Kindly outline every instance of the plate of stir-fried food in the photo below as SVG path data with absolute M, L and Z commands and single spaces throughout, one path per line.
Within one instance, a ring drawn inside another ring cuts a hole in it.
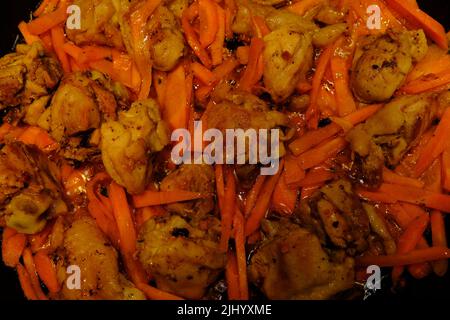
M 16 272 L 24 296 L 30 300 L 149 300 L 200 299 L 247 300 L 251 299 L 318 300 L 349 296 L 362 298 L 364 290 L 397 289 L 407 285 L 404 280 L 446 276 L 450 254 L 445 219 L 450 210 L 450 62 L 448 29 L 419 8 L 414 0 L 43 0 L 18 27 L 19 41 L 0 60 L 0 219 L 2 263 Z

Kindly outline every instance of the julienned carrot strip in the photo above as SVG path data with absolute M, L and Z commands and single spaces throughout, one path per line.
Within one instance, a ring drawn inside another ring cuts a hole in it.
M 214 1 L 210 0 L 198 0 L 199 19 L 200 23 L 199 30 L 200 28 L 199 37 L 200 43 L 204 49 L 205 48 L 208 47 L 214 40 L 216 36 L 218 28 L 219 28 L 218 21 L 217 6 Z
M 397 12 L 409 22 L 417 27 L 423 28 L 424 32 L 433 40 L 435 41 L 438 46 L 445 50 L 449 49 L 448 48 L 448 42 L 445 31 L 444 27 L 438 22 L 421 10 L 410 3 L 406 1 L 400 0 L 386 0 L 387 5 Z
M 445 228 L 444 217 L 442 213 L 434 209 L 430 217 L 432 237 L 432 243 L 434 247 L 447 247 L 447 243 L 446 232 Z M 448 269 L 448 260 L 440 260 L 432 263 L 433 271 L 439 276 L 444 276 Z
M 122 258 L 124 262 L 127 273 L 130 277 L 133 283 L 136 284 L 143 283 L 147 283 L 149 279 L 148 278 L 143 268 L 136 256 L 128 252 L 122 252 Z
M 347 59 L 349 58 L 344 58 L 337 54 L 334 54 L 330 59 L 330 66 L 332 74 L 336 95 L 336 99 L 338 112 L 339 116 L 344 116 L 353 112 L 356 110 L 356 105 L 352 93 L 350 89 L 349 80 L 349 69 L 347 65 Z M 339 49 L 339 48 L 343 43 L 343 38 L 340 38 L 335 45 L 335 49 Z
M 71 71 L 69 61 L 67 55 L 64 50 L 63 46 L 65 42 L 65 37 L 63 28 L 60 26 L 54 26 L 56 27 L 52 27 L 51 32 L 52 44 L 58 58 L 61 64 L 64 71 L 64 72 L 68 73 Z
M 385 193 L 377 191 L 369 191 L 364 189 L 358 188 L 356 190 L 356 194 L 361 198 L 369 201 L 385 203 L 396 203 L 397 199 L 392 195 Z
M 193 192 L 184 190 L 162 191 L 147 190 L 143 193 L 138 195 L 133 195 L 133 201 L 136 208 L 141 208 L 149 206 L 161 205 L 173 203 L 198 199 L 207 196 L 202 194 L 198 192 Z
M 409 94 L 416 94 L 432 90 L 433 89 L 450 83 L 450 72 L 447 70 L 436 74 L 431 73 L 418 78 L 409 82 L 400 88 L 399 90 L 404 93 Z
M 233 170 L 229 169 L 226 172 L 225 186 L 224 195 L 224 202 L 222 208 L 224 209 L 220 212 L 221 214 L 221 237 L 219 247 L 222 252 L 226 252 L 228 249 L 228 242 L 231 236 L 231 232 L 236 205 L 236 184 L 234 176 Z
M 315 130 L 308 131 L 303 135 L 289 144 L 289 148 L 293 154 L 297 156 L 312 148 L 316 146 L 327 139 L 328 139 L 335 135 L 341 131 L 341 127 L 334 123 L 332 123 L 322 128 L 319 128 Z
M 31 33 L 35 35 L 39 35 L 46 32 L 62 23 L 66 21 L 67 15 L 67 5 L 62 5 L 54 11 L 40 16 L 32 20 L 28 24 L 28 29 Z
M 252 88 L 260 79 L 262 75 L 258 69 L 258 65 L 262 59 L 262 52 L 264 48 L 264 41 L 260 38 L 252 38 L 250 45 L 249 54 L 249 61 L 243 75 L 240 80 L 239 85 L 242 90 L 250 92 Z
M 299 187 L 289 187 L 285 180 L 287 176 L 286 171 L 283 171 L 275 187 L 274 191 L 272 195 L 272 208 L 277 212 L 281 214 L 288 215 L 292 214 L 295 208 L 297 200 L 298 193 Z
M 214 40 L 210 46 L 212 65 L 217 65 L 221 64 L 223 60 L 223 49 L 225 37 L 225 12 L 220 6 L 216 5 L 217 9 L 218 29 Z
M 248 300 L 249 296 L 248 290 L 247 269 L 247 258 L 245 248 L 245 221 L 244 217 L 238 208 L 236 206 L 236 210 L 234 218 L 234 229 L 235 233 L 234 237 L 235 241 L 237 262 L 238 270 L 240 294 L 240 300 Z
M 260 16 L 252 16 L 252 24 L 254 31 L 256 37 L 261 38 L 262 38 L 269 33 L 270 33 L 270 30 L 265 22 L 264 18 Z
M 145 283 L 140 283 L 136 284 L 136 286 L 139 290 L 143 291 L 147 298 L 153 300 L 182 300 L 182 298 L 167 292 L 160 290 Z
M 200 60 L 202 64 L 209 68 L 212 64 L 211 59 L 208 54 L 206 50 L 201 45 L 196 33 L 194 29 L 190 24 L 190 18 L 192 15 L 191 11 L 197 7 L 197 16 L 198 14 L 198 6 L 194 6 L 195 2 L 193 5 L 184 11 L 181 19 L 182 27 L 187 42 L 196 55 Z
M 314 186 L 315 185 L 326 182 L 326 181 L 331 179 L 336 175 L 326 166 L 320 166 L 312 168 L 309 171 L 302 180 L 295 184 L 295 186 L 302 187 Z
M 115 219 L 116 220 L 119 233 L 121 250 L 122 254 L 129 254 L 133 255 L 136 250 L 136 232 L 130 209 L 127 201 L 126 194 L 124 188 L 120 186 L 116 183 L 112 182 L 109 187 L 109 196 L 111 200 L 113 207 L 113 211 Z
M 9 267 L 15 267 L 19 262 L 19 260 L 26 245 L 26 237 L 24 234 L 20 233 L 15 234 L 9 237 L 5 237 L 5 231 L 4 234 L 2 244 L 2 259 L 4 264 Z
M 441 162 L 442 176 L 442 188 L 447 191 L 450 191 L 450 150 L 445 150 L 442 154 Z
M 428 224 L 429 219 L 428 215 L 424 215 L 415 219 L 408 225 L 406 229 L 400 237 L 398 241 L 397 248 L 397 254 L 402 254 L 407 253 L 411 251 L 416 247 L 426 228 Z M 396 266 L 392 271 L 392 278 L 395 284 L 403 272 L 404 267 L 400 266 Z
M 450 249 L 441 247 L 431 247 L 424 249 L 417 249 L 405 254 L 399 254 L 380 256 L 368 256 L 357 257 L 355 260 L 356 266 L 360 266 L 377 265 L 380 267 L 387 267 L 407 265 L 445 259 L 450 259 Z
M 84 52 L 83 49 L 70 42 L 67 42 L 63 44 L 63 47 L 62 47 L 65 52 L 76 60 L 76 61 L 80 61 L 82 57 Z
M 225 274 L 226 279 L 227 283 L 227 292 L 229 300 L 239 300 L 241 297 L 239 279 L 238 268 L 236 256 L 233 252 L 229 251 L 227 255 L 227 260 Z
M 225 32 L 226 38 L 230 38 L 233 36 L 232 25 L 235 16 L 237 11 L 237 7 L 235 1 L 233 0 L 226 0 L 224 1 L 225 7 Z
M 428 50 L 424 58 L 418 62 L 408 74 L 404 84 L 407 84 L 413 80 L 421 78 L 423 76 L 430 74 L 438 74 L 445 71 L 450 69 L 450 55 L 447 54 L 447 52 L 436 46 L 432 45 L 433 46 L 429 46 Z
M 163 117 L 173 129 L 186 128 L 189 114 L 189 109 L 185 84 L 186 79 L 185 70 L 182 64 L 181 64 L 169 73 L 167 79 L 165 100 L 164 102 Z
M 199 79 L 202 82 L 207 85 L 209 85 L 213 84 L 216 80 L 214 73 L 202 65 L 196 62 L 193 62 L 190 67 L 195 77 Z
M 423 188 L 424 186 L 424 182 L 420 181 L 420 180 L 400 175 L 384 167 L 383 170 L 383 181 L 388 183 L 397 184 L 401 185 L 414 187 L 419 188 Z
M 257 200 L 256 204 L 250 213 L 245 226 L 245 235 L 249 236 L 259 228 L 261 221 L 264 217 L 269 207 L 270 202 L 272 194 L 279 178 L 283 170 L 284 162 L 283 159 L 280 163 L 278 171 L 275 175 L 270 176 L 265 182 L 260 192 L 259 193 L 260 195 Z
M 236 50 L 236 56 L 240 64 L 246 65 L 248 63 L 249 55 L 249 46 L 239 46 Z
M 302 0 L 288 6 L 287 5 L 287 10 L 288 10 L 302 16 L 309 10 L 316 6 L 320 5 L 325 0 Z
M 17 139 L 17 140 L 22 142 L 26 144 L 32 144 L 37 146 L 40 150 L 45 151 L 52 151 L 58 148 L 58 144 L 51 138 L 48 132 L 39 127 L 33 126 L 28 126 L 24 130 Z
M 450 128 L 450 108 L 447 108 L 444 113 L 432 137 L 422 151 L 417 161 L 414 172 L 416 177 L 420 176 L 444 150 L 446 150 L 450 144 L 450 130 L 447 128 Z
M 334 51 L 334 44 L 329 44 L 322 52 L 319 57 L 314 75 L 312 81 L 312 87 L 310 97 L 310 103 L 306 115 L 308 122 L 309 128 L 313 129 L 317 129 L 318 125 L 319 116 L 319 112 L 317 104 L 317 101 L 321 85 L 322 85 L 322 79 L 331 57 Z
M 36 253 L 34 257 L 34 261 L 36 268 L 36 270 L 40 278 L 50 292 L 55 293 L 59 292 L 61 286 L 60 285 L 57 278 L 56 266 L 50 257 L 46 253 L 46 252 L 41 250 Z
M 244 212 L 245 217 L 249 217 L 248 216 L 255 205 L 259 194 L 266 178 L 267 177 L 263 175 L 259 175 L 256 179 L 256 180 L 246 197 Z
M 42 290 L 41 285 L 38 278 L 36 270 L 32 253 L 30 249 L 26 248 L 23 253 L 23 261 L 26 269 L 29 275 L 31 284 L 36 295 L 39 300 L 48 300 L 48 299 Z
M 40 41 L 40 38 L 29 31 L 28 26 L 24 21 L 23 21 L 19 23 L 18 27 L 26 43 L 29 45 L 37 41 Z
M 157 96 L 158 104 L 159 102 L 160 107 L 164 107 L 167 79 L 167 73 L 158 70 L 154 70 L 153 73 L 153 81 L 155 88 Z
M 301 169 L 296 158 L 295 157 L 287 156 L 285 158 L 284 171 L 286 172 L 285 177 L 285 182 L 290 186 L 300 182 L 301 180 L 305 178 L 305 170 Z
M 50 243 L 49 240 L 49 236 L 51 233 L 53 229 L 53 225 L 51 223 L 47 223 L 47 224 L 44 229 L 40 232 L 29 236 L 28 239 L 29 244 L 32 251 L 32 252 L 36 252 L 42 249 L 44 249 L 48 247 Z
M 23 292 L 25 296 L 28 300 L 38 300 L 37 294 L 34 291 L 29 274 L 22 264 L 19 263 L 16 268 L 18 275 L 19 281 Z
M 330 158 L 335 156 L 346 147 L 347 143 L 344 138 L 338 137 L 325 142 L 314 148 L 302 154 L 298 158 L 298 162 L 301 168 L 305 170 L 311 168 L 320 164 Z

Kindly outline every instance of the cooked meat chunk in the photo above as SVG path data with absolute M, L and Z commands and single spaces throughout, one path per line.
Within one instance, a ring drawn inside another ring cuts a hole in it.
M 56 59 L 45 54 L 44 49 L 40 43 L 36 42 L 30 46 L 21 44 L 17 45 L 15 53 L 11 53 L 6 55 L 0 59 L 0 110 L 7 107 L 20 105 L 27 106 L 37 99 L 49 95 L 51 90 L 57 85 L 62 75 L 62 71 Z
M 162 121 L 157 103 L 151 99 L 134 102 L 129 110 L 119 112 L 117 121 L 109 121 L 102 124 L 101 129 L 101 145 L 102 159 L 105 166 L 106 170 L 117 183 L 125 187 L 129 193 L 135 194 L 144 191 L 147 181 L 152 171 L 149 156 L 152 153 L 161 151 L 169 141 L 169 134 L 166 124 Z
M 42 230 L 46 224 L 46 218 L 68 210 L 64 202 L 63 202 L 59 184 L 57 179 L 58 171 L 55 164 L 49 161 L 46 156 L 33 147 L 29 147 L 19 143 L 12 143 L 4 146 L 0 151 L 0 184 L 1 188 L 0 197 L 0 216 L 4 214 L 7 226 L 15 229 L 20 232 L 28 234 L 33 234 Z
M 184 190 L 204 193 L 212 196 L 203 199 L 171 204 L 167 205 L 167 209 L 172 212 L 185 216 L 202 216 L 210 212 L 214 209 L 214 201 L 212 195 L 215 189 L 215 176 L 213 168 L 209 165 L 193 164 L 184 164 L 164 178 L 161 184 L 160 188 L 162 191 L 179 190 Z
M 72 5 L 76 5 L 80 8 L 81 14 L 80 19 L 81 17 L 80 29 L 75 28 L 73 29 L 66 28 L 67 37 L 77 45 L 90 45 L 94 44 L 115 47 L 122 50 L 124 46 L 120 29 L 120 16 L 128 7 L 128 1 L 124 0 L 74 0 Z
M 148 25 L 150 37 L 150 40 L 152 44 L 151 48 L 153 60 L 153 66 L 157 69 L 163 71 L 169 71 L 175 66 L 184 52 L 184 38 L 181 32 L 181 28 L 177 19 L 170 10 L 163 6 L 159 6 L 150 19 Z
M 266 19 L 272 31 L 264 37 L 265 46 L 263 51 L 264 69 L 264 84 L 275 102 L 279 102 L 283 101 L 292 94 L 299 81 L 303 78 L 312 66 L 313 49 L 311 41 L 311 34 L 307 31 L 311 31 L 315 29 L 315 25 L 290 12 L 284 12 L 271 15 Z
M 66 231 L 64 237 L 63 249 L 61 255 L 58 265 L 63 271 L 59 274 L 63 276 L 62 281 L 62 288 L 58 298 L 72 300 L 101 299 L 109 300 L 127 299 L 144 299 L 142 292 L 137 289 L 119 273 L 118 254 L 108 241 L 104 235 L 98 228 L 94 220 L 90 217 L 86 215 L 75 220 Z M 78 289 L 67 286 L 67 278 L 66 268 L 71 265 L 80 267 L 81 284 L 81 288 Z
M 270 13 L 276 11 L 273 7 L 259 3 L 249 0 L 236 0 L 237 12 L 234 20 L 232 26 L 232 32 L 239 34 L 252 35 L 254 31 L 252 27 L 252 16 L 257 16 L 264 17 Z
M 368 36 L 361 41 L 355 53 L 350 81 L 353 92 L 360 101 L 367 103 L 382 102 L 390 99 L 396 90 L 401 86 L 412 67 L 413 62 L 418 61 L 424 57 L 428 49 L 426 38 L 422 30 L 415 31 L 407 31 L 399 33 L 389 32 L 380 36 Z
M 278 222 L 263 220 L 263 228 L 266 233 L 266 237 L 257 248 L 251 258 L 248 270 L 249 280 L 259 286 L 264 294 L 270 299 L 326 299 L 352 287 L 354 279 L 354 263 L 353 259 L 344 255 L 340 252 L 330 252 L 322 247 L 318 237 L 309 231 L 287 220 L 282 220 Z
M 447 107 L 440 104 L 435 94 L 420 94 L 422 95 L 402 96 L 396 98 L 386 105 L 378 112 L 364 123 L 357 126 L 348 133 L 346 138 L 350 143 L 352 149 L 357 155 L 353 168 L 355 177 L 360 181 L 370 187 L 378 187 L 381 182 L 383 164 L 389 167 L 396 166 L 405 154 L 415 143 L 416 138 L 421 135 L 430 127 L 432 123 L 440 114 L 443 107 Z
M 366 239 L 370 232 L 369 220 L 363 206 L 359 199 L 353 192 L 350 182 L 346 180 L 337 180 L 324 186 L 312 197 L 308 201 L 301 204 L 299 216 L 303 224 L 315 232 L 320 238 L 323 243 L 328 243 L 328 239 L 335 246 L 345 249 L 349 255 L 353 255 L 363 252 L 367 247 L 367 243 Z
M 188 221 L 176 215 L 148 220 L 142 227 L 138 241 L 139 259 L 146 270 L 155 277 L 158 288 L 190 299 L 200 299 L 205 294 L 205 290 L 216 280 L 225 265 L 225 254 L 220 252 L 218 246 L 220 235 L 220 223 L 216 218 L 210 217 Z

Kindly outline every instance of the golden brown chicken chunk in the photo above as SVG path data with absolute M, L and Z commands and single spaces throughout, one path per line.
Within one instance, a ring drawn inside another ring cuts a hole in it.
M 322 247 L 318 237 L 309 231 L 284 219 L 278 222 L 264 220 L 262 226 L 266 236 L 251 258 L 248 270 L 249 280 L 257 285 L 269 299 L 304 299 L 314 300 L 330 298 L 340 292 L 351 288 L 354 280 L 354 262 L 352 258 L 345 256 L 341 251 L 330 252 Z
M 416 138 L 424 133 L 431 125 L 434 119 L 438 118 L 441 113 L 442 109 L 448 106 L 440 103 L 439 97 L 435 94 L 420 94 L 422 95 L 403 96 L 397 97 L 387 104 L 378 112 L 364 123 L 357 126 L 348 133 L 346 138 L 350 143 L 352 149 L 357 155 L 353 168 L 355 177 L 360 181 L 370 187 L 378 187 L 381 182 L 382 172 L 383 165 L 390 167 L 396 166 L 405 154 L 415 143 Z
M 237 11 L 234 21 L 233 19 L 232 30 L 233 32 L 239 34 L 244 34 L 249 36 L 253 34 L 254 30 L 252 26 L 252 16 L 257 16 L 264 17 L 270 13 L 277 11 L 272 6 L 266 5 L 250 0 L 236 0 Z
M 108 121 L 102 124 L 101 129 L 101 144 L 102 160 L 109 175 L 119 184 L 125 187 L 129 193 L 136 194 L 144 191 L 147 181 L 152 171 L 149 154 L 160 151 L 169 143 L 169 135 L 167 126 L 161 118 L 158 105 L 153 99 L 134 102 L 129 110 L 119 112 L 117 121 Z
M 0 110 L 7 107 L 21 105 L 26 106 L 38 99 L 49 95 L 51 91 L 58 83 L 62 75 L 62 71 L 56 59 L 46 55 L 43 46 L 38 42 L 30 46 L 21 44 L 17 45 L 15 53 L 11 53 L 6 55 L 0 59 Z
M 275 13 L 268 16 L 266 20 L 271 32 L 264 37 L 265 46 L 263 51 L 264 69 L 264 84 L 275 102 L 281 102 L 291 95 L 299 81 L 303 78 L 312 66 L 313 50 L 311 39 L 312 33 L 317 27 L 312 22 L 305 20 L 297 15 L 286 11 L 280 10 Z
M 324 244 L 331 243 L 332 245 L 346 250 L 347 254 L 352 255 L 362 252 L 368 248 L 367 238 L 370 232 L 370 226 L 368 216 L 358 197 L 353 192 L 351 182 L 342 179 L 331 182 L 320 189 L 320 191 L 306 201 L 302 202 L 298 214 L 303 224 L 315 232 Z
M 199 299 L 203 297 L 207 288 L 214 282 L 225 267 L 225 254 L 219 251 L 220 223 L 215 217 L 206 217 L 188 221 L 177 215 L 172 215 L 148 220 L 142 228 L 138 241 L 139 259 L 146 270 L 153 275 L 159 288 L 186 298 Z
M 59 253 L 61 258 L 57 265 L 60 271 L 58 274 L 62 285 L 61 292 L 54 298 L 73 300 L 102 299 L 107 300 L 132 300 L 145 298 L 142 292 L 134 287 L 119 271 L 118 256 L 117 252 L 97 226 L 95 220 L 86 215 L 76 219 L 68 228 L 65 232 L 62 252 Z M 79 267 L 81 280 L 81 285 L 80 289 L 72 287 L 70 282 L 67 278 L 71 273 L 66 273 L 66 267 L 73 266 Z
M 203 199 L 189 201 L 178 203 L 170 204 L 166 206 L 169 211 L 185 216 L 202 216 L 210 212 L 214 209 L 214 201 L 212 196 L 215 190 L 215 175 L 212 166 L 199 164 L 184 164 L 172 172 L 162 180 L 160 187 L 161 191 L 180 190 L 184 190 L 198 192 L 211 195 Z
M 46 224 L 47 218 L 67 211 L 67 207 L 62 199 L 62 194 L 60 190 L 60 186 L 57 179 L 59 171 L 55 164 L 49 161 L 45 155 L 40 153 L 36 148 L 27 146 L 21 143 L 11 143 L 4 146 L 0 151 L 0 216 L 4 217 L 6 221 L 6 225 L 20 232 L 28 234 L 33 234 L 42 230 Z
M 153 60 L 153 66 L 157 69 L 163 71 L 168 71 L 172 69 L 183 55 L 185 46 L 183 34 L 181 32 L 181 27 L 178 20 L 172 12 L 164 6 L 159 6 L 150 19 L 147 26 L 149 30 L 150 40 L 152 44 L 151 49 Z
M 80 9 L 81 17 L 80 29 L 76 28 L 71 29 L 66 27 L 66 31 L 67 37 L 77 45 L 90 45 L 94 44 L 115 47 L 119 49 L 124 49 L 124 47 L 120 27 L 120 18 L 122 14 L 128 7 L 128 1 L 124 0 L 74 0 L 72 4 L 78 6 Z
M 354 56 L 350 82 L 354 95 L 361 101 L 366 103 L 381 102 L 390 99 L 396 90 L 401 86 L 405 79 L 407 74 L 411 69 L 413 63 L 418 61 L 424 57 L 428 49 L 426 37 L 422 30 L 415 31 L 406 31 L 399 33 L 389 32 L 380 36 L 368 36 L 362 40 L 358 46 Z

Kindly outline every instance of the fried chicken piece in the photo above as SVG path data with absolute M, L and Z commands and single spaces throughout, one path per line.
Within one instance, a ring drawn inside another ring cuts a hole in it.
M 134 287 L 119 271 L 118 255 L 117 252 L 97 226 L 95 221 L 88 214 L 75 219 L 64 233 L 63 251 L 59 253 L 60 258 L 57 265 L 60 270 L 58 274 L 62 283 L 62 288 L 60 293 L 54 298 L 58 299 L 77 300 L 99 299 L 108 300 L 126 300 L 145 299 L 143 293 Z M 80 268 L 81 283 L 81 289 L 69 287 L 67 284 L 67 278 L 70 274 L 65 273 L 68 266 L 76 266 Z
M 406 31 L 398 33 L 391 32 L 378 36 L 368 36 L 364 38 L 358 46 L 354 56 L 350 82 L 351 87 L 356 97 L 362 102 L 369 103 L 382 102 L 391 98 L 395 92 L 403 83 L 414 62 L 421 60 L 425 55 L 428 49 L 426 37 L 422 30 Z
M 209 165 L 193 164 L 184 164 L 170 173 L 162 181 L 160 187 L 161 191 L 180 190 L 199 192 L 210 195 L 208 197 L 201 199 L 171 204 L 166 206 L 169 211 L 185 216 L 202 216 L 210 212 L 214 209 L 214 201 L 212 196 L 215 190 L 215 176 L 213 168 Z
M 259 287 L 268 299 L 288 299 L 309 300 L 328 299 L 340 292 L 351 288 L 354 280 L 354 260 L 338 251 L 333 252 L 323 248 L 318 237 L 313 233 L 286 219 L 276 221 L 263 220 L 262 227 L 265 233 L 265 237 L 254 252 L 250 260 L 248 271 L 249 280 Z
M 394 167 L 398 164 L 403 157 L 416 143 L 416 138 L 420 136 L 432 125 L 433 121 L 442 113 L 442 109 L 448 106 L 441 104 L 438 94 L 427 94 L 404 96 L 396 97 L 373 116 L 364 123 L 358 125 L 347 133 L 346 139 L 350 142 L 351 149 L 355 152 L 356 156 L 352 170 L 355 178 L 359 181 L 369 187 L 376 188 L 381 184 L 383 166 Z
M 34 147 L 30 147 L 23 144 L 15 142 L 16 143 L 6 144 L 0 151 L 0 184 L 1 188 L 0 197 L 0 216 L 4 216 L 7 226 L 12 228 L 22 233 L 33 234 L 42 230 L 45 226 L 48 217 L 55 216 L 67 211 L 67 207 L 62 198 L 61 187 L 58 181 L 59 170 L 54 163 L 49 161 L 46 156 Z
M 43 47 L 38 41 L 31 45 L 25 45 L 21 44 L 17 45 L 15 53 L 11 53 L 6 55 L 0 59 L 0 110 L 9 107 L 21 105 L 25 107 L 42 97 L 48 96 L 58 83 L 62 75 L 62 71 L 56 59 L 47 55 L 46 54 Z
M 125 187 L 129 193 L 136 194 L 144 191 L 147 181 L 151 174 L 152 170 L 149 155 L 162 150 L 169 141 L 169 135 L 167 126 L 161 118 L 158 105 L 153 99 L 134 102 L 129 110 L 119 112 L 118 121 L 108 121 L 102 124 L 101 129 L 101 144 L 102 160 L 109 175 L 119 184 Z
M 199 219 L 192 219 L 188 220 L 176 215 L 172 215 L 159 218 L 149 219 L 142 228 L 138 240 L 139 259 L 146 270 L 154 276 L 159 289 L 190 299 L 198 299 L 202 298 L 206 290 L 218 277 L 225 267 L 225 254 L 219 251 L 220 221 L 213 217 L 206 217 Z

